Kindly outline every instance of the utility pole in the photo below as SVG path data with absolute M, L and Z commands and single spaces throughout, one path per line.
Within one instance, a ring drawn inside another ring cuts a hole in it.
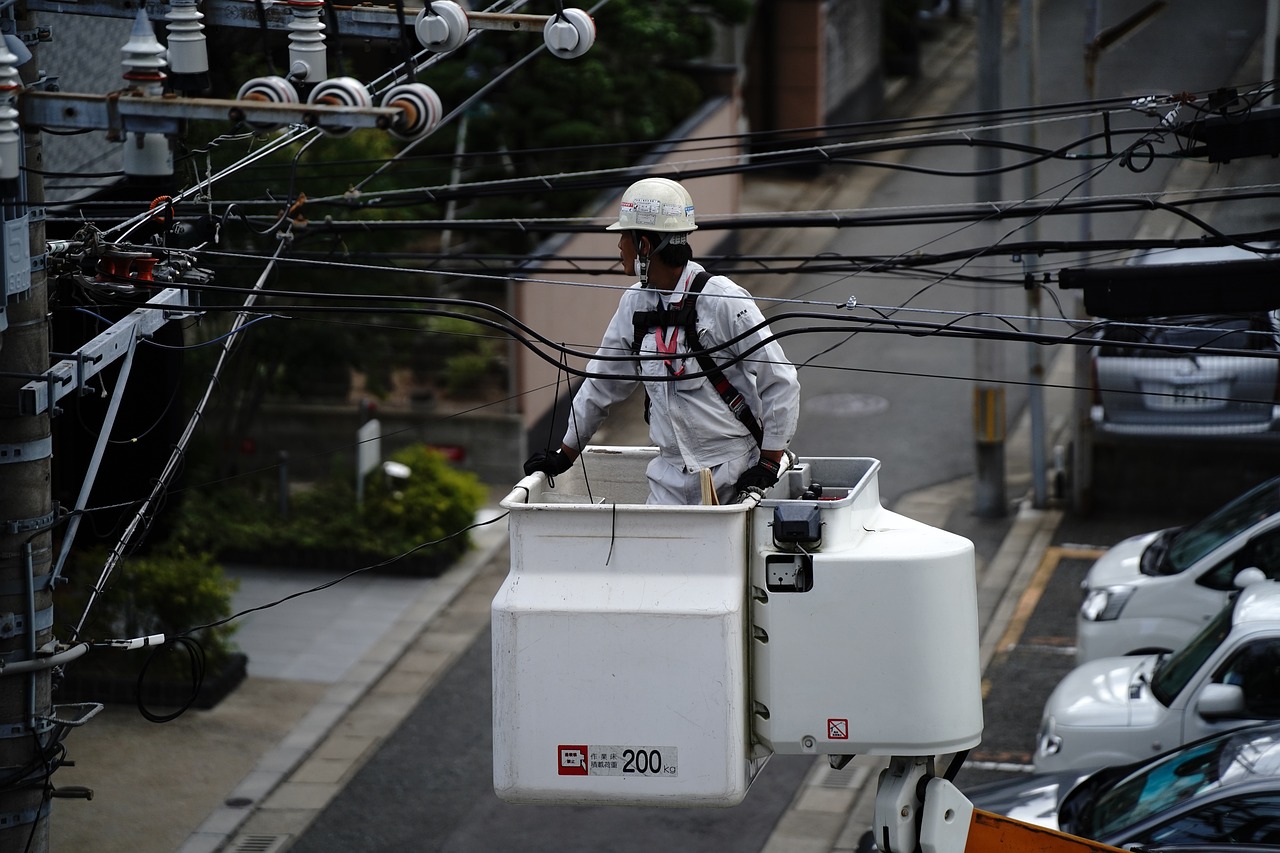
M 6 665 L 35 660 L 52 641 L 53 618 L 51 589 L 53 506 L 51 488 L 52 438 L 49 412 L 34 417 L 19 414 L 19 388 L 32 377 L 42 375 L 48 367 L 50 346 L 46 279 L 41 262 L 45 252 L 42 180 L 38 172 L 41 160 L 40 134 L 19 134 L 13 102 L 20 86 L 9 48 L 0 46 L 0 202 L 3 212 L 5 314 L 9 320 L 0 340 L 0 474 L 5 486 L 0 491 L 0 657 Z M 0 775 L 22 781 L 0 788 L 0 849 L 41 853 L 49 850 L 49 752 L 55 745 L 49 668 L 33 667 L 27 673 L 0 673 Z M 25 142 L 25 162 L 34 169 L 21 176 L 10 152 L 21 150 Z M 17 14 L 19 32 L 36 30 L 26 11 L 21 5 Z M 23 64 L 23 82 L 35 81 L 36 61 Z M 4 146 L 3 139 L 11 132 L 22 142 Z
M 1005 462 L 1006 407 L 1004 387 L 999 382 L 999 349 L 997 343 L 980 337 L 975 342 L 974 414 L 976 453 L 975 513 L 982 518 L 998 518 L 1006 515 Z M 1003 0 L 979 0 L 977 8 L 978 44 L 977 103 L 979 112 L 997 110 L 1001 105 L 1000 78 L 1001 68 Z M 1001 195 L 1001 179 L 996 170 L 1000 163 L 999 150 L 992 146 L 980 146 L 975 160 L 980 173 L 976 182 L 976 194 L 978 202 L 997 202 Z M 996 310 L 996 292 L 992 286 L 978 288 L 977 311 L 981 314 L 994 314 Z M 985 226 L 994 243 L 995 224 Z
M 1028 344 L 1028 405 L 1031 429 L 1030 457 L 1033 489 L 1033 506 L 1038 509 L 1046 508 L 1048 500 L 1044 390 L 1045 371 L 1041 345 Z M 1020 99 L 1024 106 L 1030 106 L 1038 100 L 1038 76 L 1039 0 L 1021 0 L 1019 21 Z M 1023 253 L 1022 263 L 1026 284 L 1029 331 L 1040 332 L 1041 294 L 1036 282 L 1036 258 L 1028 253 Z M 1039 167 L 1034 164 L 1024 170 L 1022 195 L 1028 200 L 1038 196 L 1037 176 Z M 1023 130 L 1022 142 L 1031 150 L 1037 142 L 1035 124 L 1028 122 Z M 1034 219 L 1027 225 L 1026 240 L 1034 242 L 1037 238 L 1039 227 Z

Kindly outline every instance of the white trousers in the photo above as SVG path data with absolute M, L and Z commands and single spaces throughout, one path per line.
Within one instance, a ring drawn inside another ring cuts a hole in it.
M 672 505 L 701 505 L 701 484 L 699 471 L 685 469 L 680 460 L 659 455 L 648 463 L 646 472 L 650 488 L 649 504 Z M 741 456 L 727 461 L 712 468 L 712 478 L 720 504 L 728 504 L 736 495 L 735 484 L 742 473 L 755 464 L 758 458 L 758 450 L 753 448 Z

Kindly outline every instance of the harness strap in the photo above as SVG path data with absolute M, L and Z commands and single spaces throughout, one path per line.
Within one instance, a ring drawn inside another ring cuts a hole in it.
M 717 363 L 703 349 L 697 329 L 696 301 L 712 274 L 704 271 L 694 277 L 683 301 L 675 307 L 633 312 L 633 324 L 632 355 L 638 355 L 641 342 L 650 329 L 684 326 L 686 333 L 687 348 L 693 353 L 703 373 L 734 416 L 746 427 L 759 447 L 763 441 L 763 428 L 749 406 L 745 397 L 733 386 Z M 644 419 L 649 421 L 649 399 L 646 393 Z

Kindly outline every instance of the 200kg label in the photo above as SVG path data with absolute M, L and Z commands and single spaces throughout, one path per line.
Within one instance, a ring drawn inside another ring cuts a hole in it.
M 676 747 L 670 746 L 661 747 L 616 745 L 558 745 L 559 775 L 623 776 L 636 777 L 678 777 L 678 752 Z

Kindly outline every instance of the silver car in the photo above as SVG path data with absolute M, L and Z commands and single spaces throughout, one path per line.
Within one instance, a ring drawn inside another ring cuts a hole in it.
M 1253 721 L 1280 720 L 1280 583 L 1262 582 L 1247 587 L 1182 648 L 1171 654 L 1101 658 L 1077 666 L 1060 681 L 1046 701 L 1033 759 L 1037 773 L 1093 768 L 1136 761 L 1182 744 Z
M 1094 563 L 1082 583 L 1083 599 L 1077 618 L 1077 661 L 1081 663 L 1098 658 L 1172 651 L 1181 647 L 1240 589 L 1268 579 L 1280 580 L 1280 477 L 1273 478 L 1244 493 L 1193 525 L 1141 534 L 1116 544 Z
M 1207 314 L 1149 318 L 1130 322 L 1113 321 L 1098 329 L 1098 345 L 1091 350 L 1093 397 L 1090 412 L 1096 440 L 1120 440 L 1127 437 L 1164 438 L 1190 438 L 1259 436 L 1280 439 L 1280 360 L 1280 321 L 1274 311 L 1245 314 Z M 1179 264 L 1260 258 L 1257 254 L 1233 247 L 1205 249 L 1187 249 L 1146 254 L 1134 262 L 1141 265 Z M 1188 347 L 1212 347 L 1255 352 L 1259 355 L 1219 355 L 1132 347 L 1134 343 Z M 1206 282 L 1206 286 L 1230 284 Z

